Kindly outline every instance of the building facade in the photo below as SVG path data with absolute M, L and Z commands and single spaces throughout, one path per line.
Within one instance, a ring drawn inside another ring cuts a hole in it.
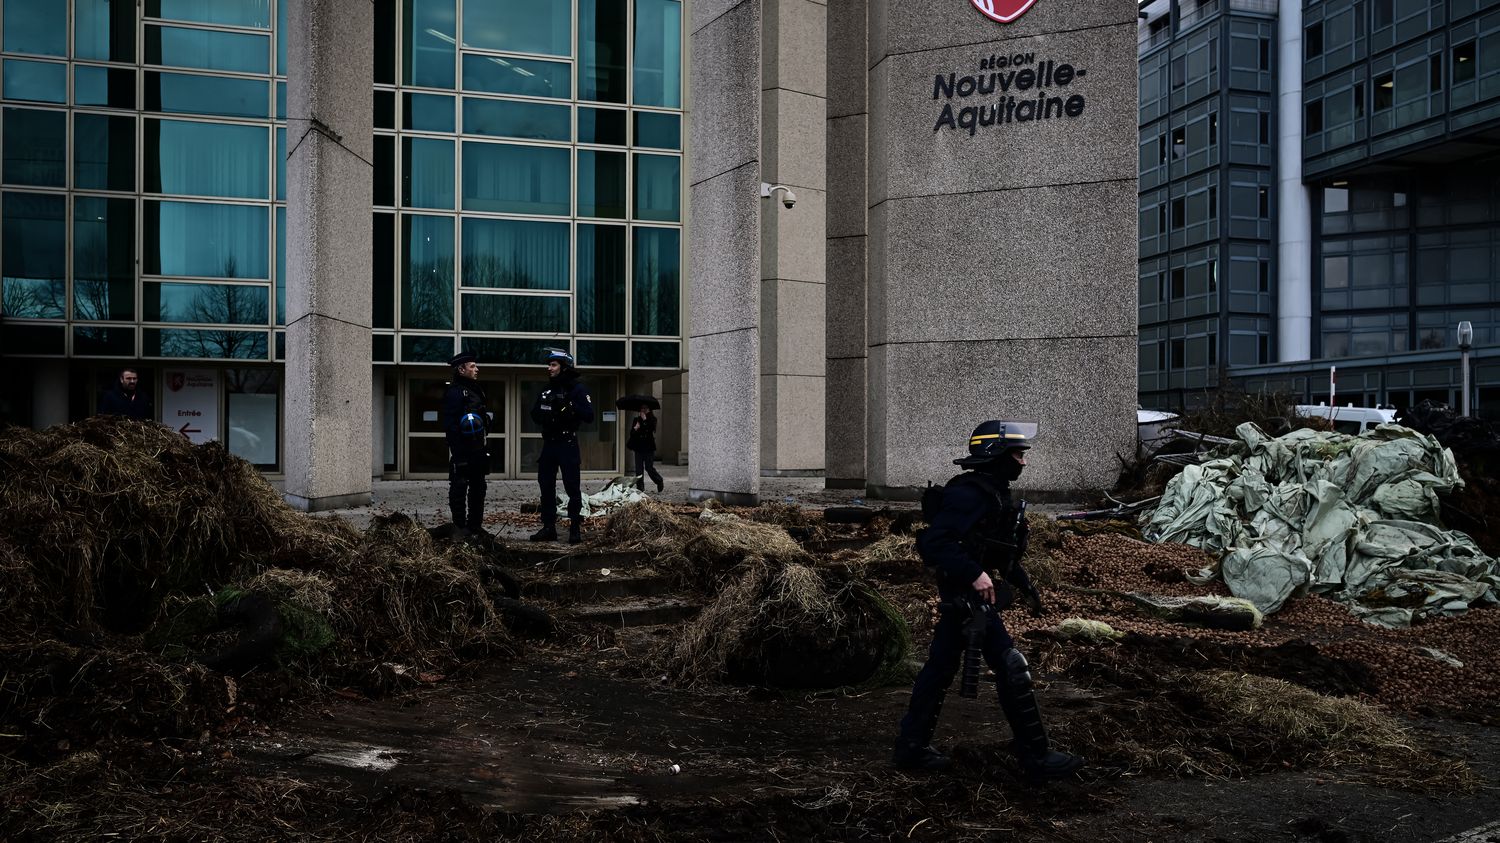
M 445 477 L 447 459 L 438 412 L 448 357 L 459 349 L 477 352 L 497 422 L 492 444 L 497 474 L 517 477 L 533 463 L 541 441 L 526 412 L 545 378 L 537 361 L 547 346 L 571 350 L 602 408 L 629 391 L 681 392 L 671 379 L 686 367 L 684 8 L 675 0 L 375 0 L 373 204 L 370 210 L 372 358 L 348 361 L 348 377 L 374 380 L 374 474 L 392 477 Z M 198 438 L 217 438 L 270 474 L 282 469 L 286 303 L 286 0 L 2 0 L 0 78 L 0 265 L 0 352 L 12 365 L 0 398 L 6 422 L 40 426 L 87 416 L 123 365 L 137 366 L 163 421 Z M 612 472 L 623 466 L 622 421 L 605 412 L 582 433 L 585 469 Z M 670 416 L 664 450 L 685 450 L 677 416 Z
M 1460 405 L 1463 378 L 1456 327 L 1467 320 L 1473 327 L 1471 403 L 1483 414 L 1500 415 L 1500 2 L 1493 0 L 1171 0 L 1141 3 L 1140 35 L 1141 105 L 1140 393 L 1143 406 L 1189 407 L 1231 380 L 1247 388 L 1292 392 L 1304 400 L 1326 400 L 1334 388 L 1339 403 L 1408 405 L 1427 398 Z

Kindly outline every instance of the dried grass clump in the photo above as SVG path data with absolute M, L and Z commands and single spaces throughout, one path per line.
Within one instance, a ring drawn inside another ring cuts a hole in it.
M 706 506 L 697 519 L 680 513 L 665 505 L 650 499 L 622 507 L 607 517 L 601 532 L 601 542 L 623 550 L 639 550 L 650 554 L 656 563 L 682 582 L 715 590 L 726 575 L 742 564 L 771 562 L 810 563 L 811 557 L 781 526 L 749 520 Z
M 915 538 L 908 535 L 887 535 L 857 552 L 857 561 L 863 565 L 897 562 L 904 562 L 919 559 Z
M 1410 736 L 1392 716 L 1356 699 L 1325 696 L 1283 680 L 1227 671 L 1206 671 L 1185 674 L 1181 679 L 1183 687 L 1200 698 L 1205 708 L 1251 735 L 1258 735 L 1266 754 L 1297 763 L 1325 764 L 1393 753 L 1403 756 L 1412 752 Z

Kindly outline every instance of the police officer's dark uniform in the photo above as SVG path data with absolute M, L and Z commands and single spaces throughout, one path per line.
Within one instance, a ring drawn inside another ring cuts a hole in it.
M 468 364 L 478 363 L 476 357 L 469 353 L 461 353 L 449 360 L 455 375 L 445 391 L 443 405 L 443 423 L 450 454 L 450 478 L 449 503 L 454 525 L 474 532 L 481 531 L 486 490 L 486 479 L 490 466 L 486 446 L 487 433 L 491 419 L 485 404 L 485 395 L 477 380 L 465 373 L 477 374 L 477 367 L 468 368 Z
M 548 388 L 538 395 L 531 411 L 532 420 L 541 427 L 543 445 L 538 464 L 538 476 L 542 529 L 529 538 L 533 541 L 552 541 L 557 539 L 556 479 L 560 470 L 568 498 L 569 544 L 581 542 L 581 502 L 580 473 L 581 457 L 577 432 L 581 424 L 593 422 L 595 415 L 590 394 L 581 382 L 572 357 L 565 351 L 553 350 L 546 356 L 550 377 Z M 557 363 L 557 371 L 552 373 L 552 363 Z
M 1035 614 L 1043 613 L 1040 597 L 1016 558 L 1015 547 L 1024 545 L 1026 527 L 1012 501 L 1009 484 L 1019 476 L 1034 425 L 987 420 L 970 436 L 969 457 L 953 461 L 969 470 L 945 484 L 940 508 L 917 539 L 918 552 L 935 575 L 943 605 L 927 661 L 915 680 L 909 711 L 901 722 L 893 760 L 902 769 L 942 770 L 952 763 L 931 745 L 944 698 L 959 668 L 966 643 L 963 628 L 969 613 L 946 608 L 963 600 L 980 599 L 976 586 L 982 575 L 998 574 L 993 583 L 996 609 L 1006 607 L 1019 592 Z M 1050 778 L 1068 775 L 1083 766 L 1083 758 L 1050 749 L 1034 695 L 1029 669 L 996 611 L 989 614 L 983 645 L 984 658 L 995 675 L 999 701 L 1014 734 L 1013 745 L 1025 770 L 1031 777 Z

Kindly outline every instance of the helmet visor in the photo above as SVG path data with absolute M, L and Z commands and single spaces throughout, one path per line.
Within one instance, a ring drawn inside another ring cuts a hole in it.
M 1012 443 L 1024 447 L 1030 447 L 1030 440 L 1035 438 L 1039 427 L 1035 422 L 1002 421 L 993 432 L 977 433 L 972 436 L 969 443 L 971 448 L 978 446 L 1005 446 Z

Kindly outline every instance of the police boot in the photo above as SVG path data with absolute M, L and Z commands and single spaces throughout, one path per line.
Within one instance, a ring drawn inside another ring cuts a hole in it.
M 664 482 L 661 478 L 654 481 L 656 486 L 656 490 L 658 494 L 664 491 Z
M 952 767 L 952 760 L 932 746 L 931 742 L 940 714 L 943 700 L 941 696 L 928 706 L 914 700 L 912 708 L 902 722 L 902 730 L 895 743 L 892 760 L 897 769 L 917 771 L 943 771 Z
M 557 541 L 558 535 L 554 523 L 543 523 L 541 529 L 529 537 L 529 540 L 534 542 L 551 541 Z
M 1066 777 L 1076 772 L 1084 766 L 1085 758 L 1051 749 L 1036 702 L 1028 665 L 1019 650 L 1010 649 L 1004 659 L 1006 676 L 996 678 L 1001 705 L 1010 724 L 1014 737 L 1012 747 L 1019 757 L 1022 769 L 1028 778 L 1035 782 Z
M 567 543 L 574 545 L 578 544 L 582 541 L 581 536 L 581 525 L 579 520 L 574 519 L 570 521 Z

